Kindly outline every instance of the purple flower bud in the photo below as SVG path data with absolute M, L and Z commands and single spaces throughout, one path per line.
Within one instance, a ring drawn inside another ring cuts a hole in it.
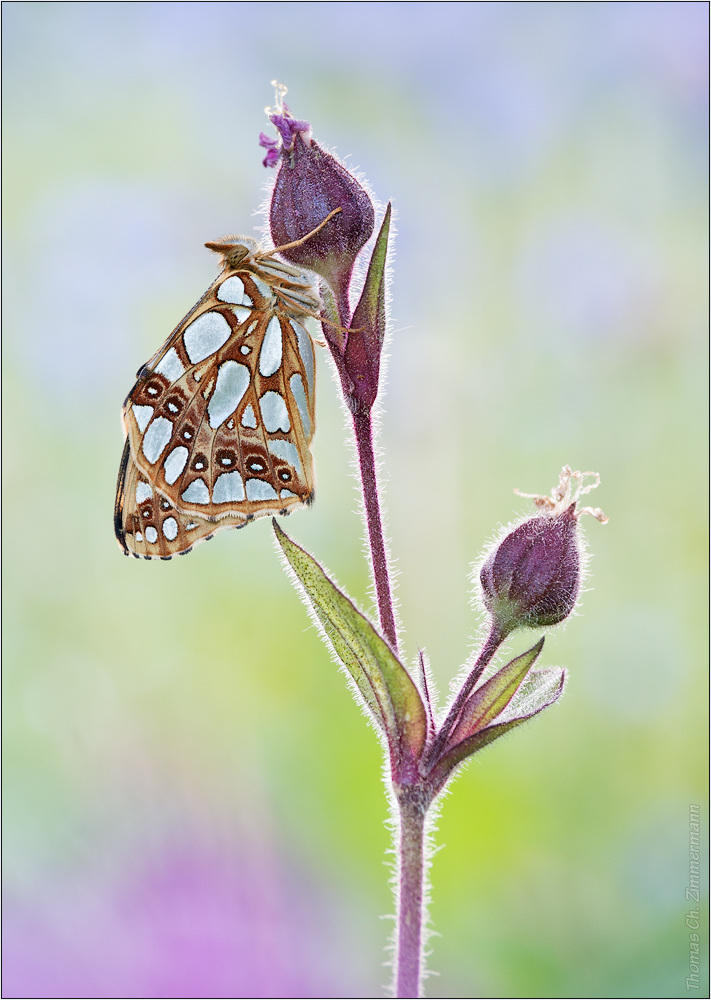
M 262 135 L 259 143 L 268 149 L 265 165 L 272 163 L 276 154 L 281 160 L 273 190 L 269 212 L 272 238 L 286 260 L 320 274 L 329 287 L 322 286 L 324 305 L 322 317 L 323 329 L 340 375 L 347 404 L 353 413 L 366 414 L 371 410 L 378 393 L 381 355 L 386 325 L 386 261 L 392 208 L 388 206 L 369 264 L 359 303 L 351 316 L 349 289 L 355 261 L 373 231 L 375 219 L 374 207 L 365 189 L 333 156 L 322 149 L 311 139 L 309 122 L 294 119 L 283 101 L 286 88 L 275 83 L 277 96 L 276 109 L 267 109 L 271 122 L 278 131 L 281 143 Z
M 562 621 L 573 611 L 579 595 L 581 574 L 581 549 L 578 533 L 578 517 L 583 513 L 590 513 L 604 523 L 607 519 L 599 509 L 576 510 L 578 497 L 599 484 L 598 474 L 573 472 L 566 466 L 561 473 L 560 484 L 552 492 L 552 498 L 533 496 L 535 503 L 544 512 L 524 522 L 503 538 L 479 571 L 484 604 L 493 618 L 495 626 L 504 636 L 519 627 L 539 628 L 552 626 Z M 589 475 L 596 475 L 597 482 L 583 489 L 583 479 Z M 577 482 L 576 493 L 572 495 L 571 482 Z
M 272 238 L 278 247 L 299 240 L 311 233 L 335 209 L 342 209 L 324 228 L 300 246 L 288 249 L 281 254 L 288 261 L 314 271 L 326 280 L 334 293 L 342 325 L 347 326 L 350 319 L 348 289 L 356 257 L 373 232 L 375 218 L 373 205 L 367 193 L 355 178 L 332 156 L 310 139 L 310 126 L 308 122 L 294 119 L 280 101 L 284 91 L 283 87 L 278 92 L 277 113 L 270 114 L 270 120 L 277 130 L 281 139 L 281 162 L 273 190 L 269 213 Z M 264 165 L 274 165 L 275 142 L 267 154 Z

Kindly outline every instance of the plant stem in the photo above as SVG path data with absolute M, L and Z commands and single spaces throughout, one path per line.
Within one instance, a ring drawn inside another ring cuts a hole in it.
M 396 931 L 395 994 L 397 998 L 418 998 L 422 995 L 420 991 L 424 881 L 424 851 L 425 817 L 428 803 L 424 801 L 416 788 L 399 789 L 398 800 L 400 815 L 400 842 L 398 846 L 398 909 Z
M 394 651 L 398 650 L 393 604 L 378 495 L 377 479 L 373 444 L 371 411 L 365 413 L 352 412 L 363 495 L 366 513 L 368 535 L 381 629 Z
M 466 679 L 455 699 L 440 730 L 435 739 L 427 756 L 429 762 L 435 762 L 441 753 L 455 725 L 465 703 L 477 681 L 503 641 L 506 637 L 498 628 L 492 627 L 488 637 L 470 673 Z

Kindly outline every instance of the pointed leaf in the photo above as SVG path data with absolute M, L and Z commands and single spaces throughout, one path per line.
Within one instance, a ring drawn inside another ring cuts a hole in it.
M 331 581 L 317 562 L 299 546 L 293 543 L 273 519 L 274 530 L 281 548 L 303 591 L 326 640 L 345 667 L 375 719 L 387 735 L 392 754 L 399 760 L 403 752 L 418 760 L 425 740 L 427 728 L 426 713 L 416 686 L 387 643 L 353 604 Z
M 446 753 L 433 770 L 432 776 L 436 789 L 441 788 L 455 767 L 467 758 L 522 723 L 533 717 L 558 700 L 564 689 L 567 673 L 563 668 L 547 668 L 540 670 L 532 670 L 507 707 L 492 725 L 487 726 L 461 742 Z
M 567 670 L 560 668 L 552 668 L 534 669 L 529 673 L 506 708 L 495 721 L 497 725 L 526 720 L 557 700 L 562 692 L 567 675 Z
M 451 748 L 488 725 L 503 711 L 512 699 L 543 648 L 544 637 L 531 649 L 514 659 L 475 690 L 465 703 L 456 726 L 447 743 L 447 747 Z
M 382 347 L 385 331 L 385 294 L 386 288 L 385 269 L 392 210 L 389 202 L 377 239 L 368 268 L 366 279 L 360 299 L 353 316 L 351 324 L 354 328 L 363 327 L 370 335 L 374 333 L 378 340 L 377 354 Z

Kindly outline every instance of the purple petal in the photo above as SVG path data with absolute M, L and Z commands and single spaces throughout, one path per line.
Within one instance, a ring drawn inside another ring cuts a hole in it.
M 310 123 L 285 116 L 279 115 L 271 115 L 270 120 L 282 137 L 284 148 L 291 150 L 295 136 L 300 132 L 309 132 L 311 128 Z
M 263 166 L 265 167 L 272 168 L 276 166 L 279 160 L 279 153 L 277 149 L 271 147 L 268 151 L 263 161 Z

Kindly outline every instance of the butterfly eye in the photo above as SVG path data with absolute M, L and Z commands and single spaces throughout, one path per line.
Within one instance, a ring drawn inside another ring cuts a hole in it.
M 192 465 L 192 469 L 199 471 L 203 471 L 207 468 L 208 462 L 206 456 L 200 453 L 193 459 Z
M 279 477 L 282 481 L 286 482 L 291 480 L 291 475 L 287 470 L 283 470 L 279 472 Z

